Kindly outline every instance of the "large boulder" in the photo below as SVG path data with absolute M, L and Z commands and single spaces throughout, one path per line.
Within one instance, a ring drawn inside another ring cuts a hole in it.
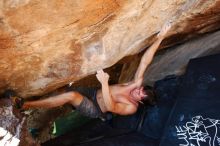
M 155 35 L 168 20 L 173 21 L 173 25 L 170 31 L 165 45 L 173 45 L 198 34 L 218 29 L 220 26 L 220 0 L 130 0 L 128 1 L 122 0 L 34 0 L 0 0 L 0 93 L 9 88 L 15 90 L 20 95 L 25 97 L 44 94 L 68 83 L 77 80 L 95 72 L 97 69 L 109 67 L 125 56 L 131 55 L 141 51 L 155 40 Z

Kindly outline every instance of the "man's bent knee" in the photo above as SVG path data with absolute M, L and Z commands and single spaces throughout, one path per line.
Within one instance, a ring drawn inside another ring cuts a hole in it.
M 69 103 L 73 105 L 73 106 L 77 106 L 80 105 L 83 99 L 83 97 L 80 93 L 73 91 L 72 92 L 68 92 L 69 96 L 68 97 Z

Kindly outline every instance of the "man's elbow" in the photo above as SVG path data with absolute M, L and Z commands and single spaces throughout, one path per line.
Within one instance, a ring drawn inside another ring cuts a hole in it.
M 112 103 L 107 105 L 106 106 L 106 110 L 109 112 L 113 112 L 117 109 L 114 108 L 116 108 L 114 103 Z
M 137 111 L 137 107 L 132 107 L 134 106 L 130 107 L 129 107 L 123 110 L 118 114 L 122 115 L 131 115 L 136 113 Z
M 127 115 L 131 115 L 137 112 L 137 107 L 133 107 L 129 109 L 127 113 Z

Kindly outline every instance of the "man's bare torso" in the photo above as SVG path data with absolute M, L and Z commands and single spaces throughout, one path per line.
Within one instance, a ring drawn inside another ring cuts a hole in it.
M 131 90 L 135 89 L 130 86 L 132 85 L 124 84 L 117 84 L 115 85 L 110 86 L 111 97 L 114 102 L 118 103 L 122 103 L 126 105 L 132 105 L 136 108 L 138 107 L 138 103 L 136 101 L 132 100 L 130 94 Z M 96 98 L 97 96 L 97 101 L 102 111 L 105 112 L 106 110 L 101 89 L 100 88 L 97 92 Z

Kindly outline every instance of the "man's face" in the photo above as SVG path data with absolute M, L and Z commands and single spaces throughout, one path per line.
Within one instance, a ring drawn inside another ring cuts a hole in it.
M 133 99 L 137 101 L 139 101 L 147 97 L 147 95 L 143 88 L 144 87 L 140 87 L 136 88 L 130 92 L 130 94 L 132 98 Z

